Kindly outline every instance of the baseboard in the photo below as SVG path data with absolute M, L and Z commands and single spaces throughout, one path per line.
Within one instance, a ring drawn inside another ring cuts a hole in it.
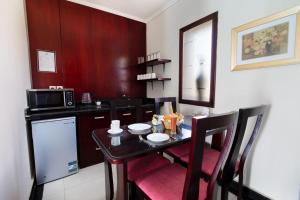
M 252 190 L 249 188 L 245 186 L 243 186 L 243 199 L 246 200 L 272 200 L 266 197 L 261 194 L 257 193 L 256 191 Z M 238 194 L 238 183 L 234 181 L 231 185 L 229 189 L 230 192 L 236 195 Z
M 34 180 L 31 191 L 30 195 L 29 200 L 42 200 L 43 195 L 44 185 L 37 186 L 36 181 Z

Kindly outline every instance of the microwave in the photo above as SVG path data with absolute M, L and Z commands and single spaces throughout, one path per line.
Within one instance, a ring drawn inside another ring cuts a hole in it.
M 27 93 L 27 101 L 29 110 L 34 111 L 52 110 L 59 109 L 64 109 L 75 108 L 74 91 L 74 89 L 30 89 L 26 91 Z

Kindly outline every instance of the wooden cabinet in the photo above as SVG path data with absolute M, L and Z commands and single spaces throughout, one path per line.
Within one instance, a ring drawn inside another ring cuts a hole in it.
M 60 26 L 60 15 L 59 0 L 26 0 L 28 35 L 29 39 L 31 67 L 32 87 L 35 88 L 48 88 L 49 85 L 63 85 L 63 60 L 61 47 Z M 38 66 L 38 62 L 37 53 L 38 50 L 49 51 L 55 52 L 56 66 L 56 73 L 44 73 L 39 72 Z
M 110 126 L 111 117 L 110 116 L 110 111 L 106 111 L 108 112 L 89 113 L 78 116 L 78 128 L 79 160 L 79 164 L 80 168 L 82 168 L 102 162 L 103 162 L 104 158 L 103 155 L 98 147 L 92 137 L 92 131 L 96 129 L 107 128 Z
M 155 113 L 155 111 L 154 106 L 151 106 L 147 107 L 141 107 L 140 111 L 141 110 L 140 116 L 141 114 L 141 122 L 145 122 L 152 121 L 152 118 Z
M 121 125 L 127 125 L 132 124 L 137 122 L 137 117 L 136 108 L 129 108 L 127 109 L 117 109 L 116 112 L 116 119 L 120 120 Z
M 91 92 L 94 98 L 117 98 L 124 94 L 133 97 L 146 97 L 146 82 L 138 82 L 136 79 L 137 74 L 142 74 L 146 73 L 146 68 L 142 67 L 137 67 L 137 58 L 146 55 L 146 24 L 99 10 L 68 1 L 64 0 L 26 0 L 31 63 L 32 82 L 34 88 L 48 88 L 49 85 L 60 85 L 75 89 L 75 99 L 80 100 L 82 92 Z M 37 69 L 37 50 L 56 51 L 56 73 L 40 73 Z

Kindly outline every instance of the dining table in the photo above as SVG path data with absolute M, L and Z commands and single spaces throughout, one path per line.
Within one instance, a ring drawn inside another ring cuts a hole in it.
M 123 132 L 117 135 L 112 135 L 107 133 L 108 129 L 98 129 L 93 131 L 92 136 L 94 140 L 104 155 L 105 183 L 105 191 L 107 200 L 112 200 L 114 196 L 114 192 L 112 172 L 112 164 L 116 165 L 117 180 L 116 195 L 115 199 L 120 200 L 124 200 L 128 199 L 127 176 L 127 162 L 132 159 L 156 152 L 161 152 L 165 149 L 190 141 L 191 137 L 191 118 L 186 118 L 184 124 L 177 126 L 176 133 L 171 133 L 171 130 L 165 129 L 162 124 L 153 126 L 151 122 L 144 122 L 152 126 L 146 133 L 137 133 L 129 129 L 128 126 L 121 126 Z M 147 139 L 147 135 L 152 133 L 164 133 L 170 136 L 169 140 L 161 143 L 153 143 Z

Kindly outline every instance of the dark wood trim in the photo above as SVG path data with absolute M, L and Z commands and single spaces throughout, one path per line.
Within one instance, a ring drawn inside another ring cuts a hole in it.
M 272 200 L 267 197 L 266 197 L 259 193 L 245 186 L 243 186 L 243 199 L 246 200 Z M 234 181 L 233 181 L 229 188 L 229 191 L 234 194 L 237 195 L 238 195 L 238 183 Z
M 37 186 L 36 181 L 37 180 L 34 180 L 31 191 L 30 195 L 29 200 L 42 200 L 43 196 L 44 186 L 44 184 Z
M 179 36 L 179 89 L 179 103 L 195 105 L 202 106 L 210 107 L 214 107 L 215 105 L 215 97 L 216 75 L 216 69 L 217 49 L 217 45 L 218 23 L 218 12 L 215 12 L 188 25 L 180 29 Z M 183 61 L 182 55 L 183 53 L 183 44 L 182 46 L 184 32 L 186 31 L 210 20 L 212 20 L 212 39 L 211 60 L 211 73 L 210 94 L 210 100 L 207 102 L 204 101 L 186 100 L 182 98 L 182 89 Z
M 127 164 L 125 161 L 124 163 L 116 165 L 117 173 L 117 188 L 116 199 L 119 200 L 124 200 L 128 199 L 128 195 L 127 180 Z
M 112 200 L 114 196 L 113 180 L 112 173 L 112 168 L 110 163 L 105 159 L 104 161 L 105 177 L 105 186 L 106 196 L 106 200 Z

